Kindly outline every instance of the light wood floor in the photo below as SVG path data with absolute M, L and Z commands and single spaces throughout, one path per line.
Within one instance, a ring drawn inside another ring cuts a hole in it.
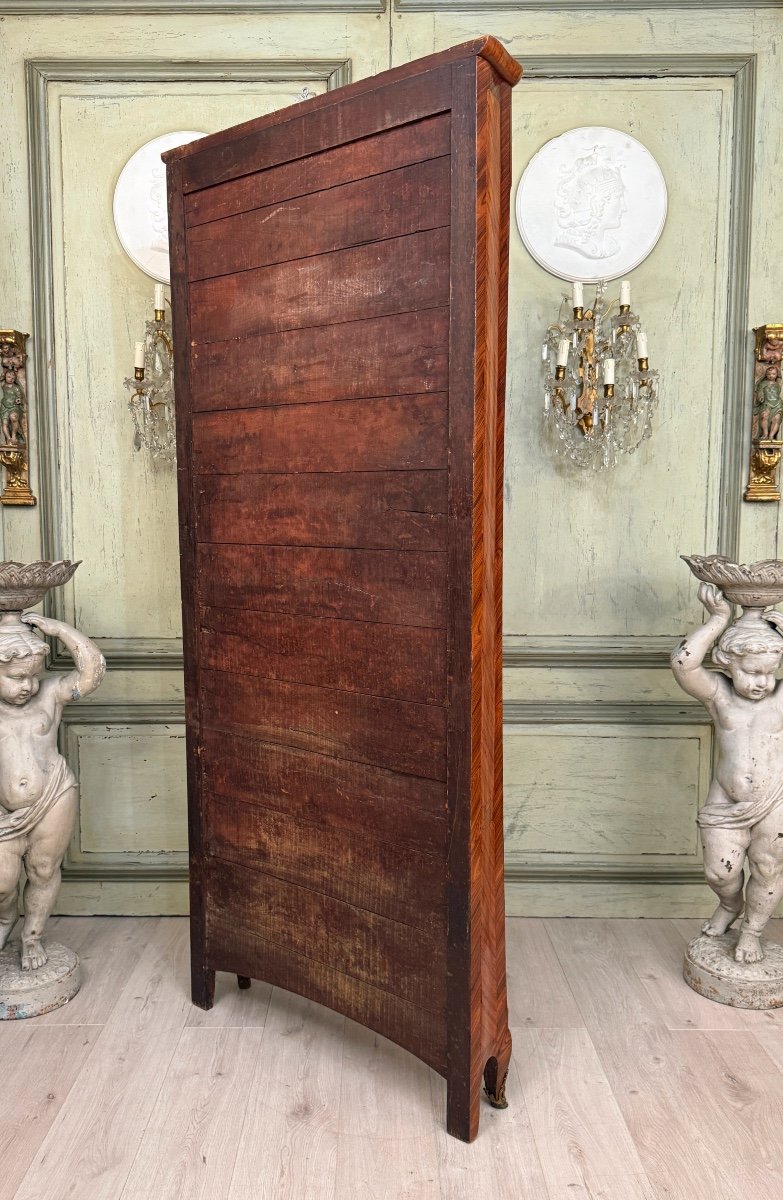
M 190 1006 L 187 988 L 187 922 L 181 919 L 59 918 L 49 932 L 79 952 L 87 979 L 73 1003 L 41 1019 L 0 1024 L 0 1200 L 426 1200 L 750 1200 L 783 1200 L 783 1013 L 747 1013 L 712 1004 L 689 990 L 680 977 L 684 944 L 697 928 L 696 921 L 508 920 L 509 993 L 514 1047 L 507 1112 L 483 1108 L 479 1139 L 467 1147 L 444 1134 L 444 1082 L 408 1054 L 340 1016 L 259 983 L 240 993 L 231 977 L 219 977 L 216 1007 L 206 1014 Z M 773 935 L 783 940 L 783 921 Z

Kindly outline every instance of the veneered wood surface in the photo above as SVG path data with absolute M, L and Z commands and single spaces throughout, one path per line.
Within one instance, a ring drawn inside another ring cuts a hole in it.
M 327 103 L 262 120 L 171 158 L 179 293 L 187 314 L 187 360 L 179 363 L 184 605 L 188 608 L 188 700 L 194 905 L 193 998 L 209 1007 L 216 968 L 261 978 L 333 1006 L 404 1045 L 448 1077 L 448 1130 L 469 1141 L 477 1133 L 481 1079 L 500 1097 L 510 1054 L 504 974 L 499 639 L 503 357 L 509 172 L 507 163 L 508 55 L 489 41 L 371 84 L 356 85 Z
M 198 541 L 379 549 L 437 551 L 443 548 L 447 526 L 447 471 L 421 471 L 251 474 L 243 475 L 203 475 L 197 477 L 195 519 Z
M 448 199 L 449 155 L 436 158 L 288 200 L 196 227 L 189 235 L 188 265 L 191 282 L 338 250 L 448 225 Z
M 190 286 L 191 335 L 196 342 L 212 342 L 240 336 L 339 323 L 433 307 L 446 303 L 449 290 L 448 259 L 448 229 L 441 228 L 245 271 L 213 279 L 197 281 Z
M 446 679 L 446 632 L 430 628 L 412 628 L 384 623 L 300 617 L 249 610 L 243 613 L 239 629 L 235 610 L 211 606 L 200 611 L 200 651 L 204 668 L 242 672 L 267 678 L 306 683 L 441 706 L 445 703 Z
M 287 473 L 294 462 L 298 472 L 352 472 L 358 462 L 368 471 L 447 468 L 447 396 L 444 392 L 430 394 L 304 404 L 239 410 L 228 421 L 223 413 L 196 413 L 193 424 L 194 469 L 200 474 L 254 472 Z
M 296 197 L 308 195 L 358 179 L 364 179 L 418 161 L 433 159 L 450 152 L 450 133 L 448 112 L 407 125 L 381 132 L 358 147 L 352 142 L 296 160 L 272 170 L 264 170 L 190 194 L 185 199 L 186 222 L 191 227 Z
M 440 551 L 431 552 L 260 545 L 242 543 L 202 544 L 197 547 L 197 568 L 200 580 L 200 599 L 204 604 L 234 608 L 383 623 L 399 624 L 411 627 L 443 628 L 445 623 L 446 593 L 446 556 Z
M 448 383 L 448 309 L 441 307 L 337 324 L 286 330 L 265 335 L 197 345 L 192 348 L 192 401 L 194 412 L 272 405 L 326 402 L 388 395 L 392 384 L 399 396 L 444 391 Z

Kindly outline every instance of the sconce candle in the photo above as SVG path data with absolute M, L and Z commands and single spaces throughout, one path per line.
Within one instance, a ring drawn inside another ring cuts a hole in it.
M 603 363 L 603 372 L 602 370 L 604 384 L 614 384 L 615 380 L 615 361 L 611 358 L 606 358 Z
M 620 286 L 620 303 L 621 307 L 630 307 L 631 300 L 630 297 L 630 280 L 622 280 Z
M 156 311 L 164 311 L 164 289 L 162 284 L 156 284 L 154 298 L 154 307 Z
M 572 286 L 573 288 L 573 307 L 575 310 L 583 308 L 583 285 L 579 282 L 574 282 Z
M 136 369 L 145 367 L 145 346 L 143 342 L 135 342 L 135 349 L 134 366 Z
M 563 367 L 567 366 L 570 344 L 569 339 L 563 337 L 559 342 L 556 365 Z

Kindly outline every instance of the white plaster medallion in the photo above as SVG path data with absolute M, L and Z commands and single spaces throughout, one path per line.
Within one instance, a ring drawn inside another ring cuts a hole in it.
M 529 162 L 518 185 L 516 200 L 516 218 L 522 240 L 533 258 L 548 271 L 559 278 L 589 283 L 625 276 L 649 255 L 663 232 L 667 208 L 667 189 L 661 169 L 647 147 L 627 133 L 609 127 L 581 127 L 570 130 L 546 143 Z
M 161 153 L 205 136 L 204 132 L 188 131 L 176 131 L 157 137 L 141 146 L 131 157 L 121 171 L 114 191 L 113 212 L 116 231 L 123 248 L 134 263 L 143 271 L 158 282 L 170 283 L 166 182 L 165 166 L 161 160 Z

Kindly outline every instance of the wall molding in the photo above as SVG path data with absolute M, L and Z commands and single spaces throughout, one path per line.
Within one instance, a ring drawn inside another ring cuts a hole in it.
M 623 725 L 660 726 L 682 725 L 712 727 L 711 719 L 702 705 L 692 701 L 675 702 L 659 701 L 636 703 L 567 701 L 545 702 L 505 701 L 503 708 L 504 725 L 526 725 L 538 727 L 545 725 L 588 725 L 603 724 L 615 726 Z
M 783 0 L 394 0 L 394 10 L 399 13 L 412 12 L 474 11 L 478 13 L 486 10 L 497 11 L 539 10 L 551 15 L 563 11 L 580 11 L 586 13 L 620 13 L 643 11 L 652 15 L 661 10 L 687 11 L 696 10 L 703 13 L 713 9 L 727 9 L 750 10 L 761 8 L 783 8 Z
M 185 723 L 185 711 L 184 702 L 127 703 L 115 702 L 106 703 L 85 701 L 64 707 L 61 720 L 61 728 L 66 729 L 73 725 L 99 725 L 107 727 L 119 725 L 163 725 L 172 724 L 179 725 Z
M 172 639 L 136 637 L 126 638 L 96 638 L 92 639 L 103 654 L 111 670 L 182 670 L 184 665 L 181 637 Z M 52 669 L 72 670 L 73 662 L 70 656 L 60 649 L 59 641 L 48 639 L 54 648 L 46 664 Z
M 122 16 L 143 15 L 164 16 L 182 14 L 218 13 L 222 16 L 264 14 L 296 15 L 300 13 L 362 13 L 381 14 L 386 11 L 386 0 L 0 0 L 0 16 L 26 16 L 118 15 Z
M 503 667 L 508 669 L 533 667 L 544 668 L 568 668 L 575 667 L 591 669 L 668 668 L 671 652 L 681 635 L 626 637 L 605 636 L 601 637 L 526 635 L 503 639 Z
M 28 59 L 25 65 L 27 101 L 32 279 L 32 358 L 38 421 L 36 445 L 42 548 L 42 556 L 52 560 L 78 557 L 64 537 L 63 510 L 66 499 L 61 490 L 60 449 L 58 434 L 58 413 L 67 400 L 58 396 L 55 366 L 57 346 L 52 238 L 52 187 L 50 177 L 50 144 L 48 91 L 50 83 L 137 83 L 318 81 L 331 91 L 351 81 L 351 59 L 169 61 L 156 59 Z M 142 638 L 96 639 L 112 669 L 181 669 L 183 664 L 180 639 Z M 59 591 L 47 597 L 46 612 L 60 619 L 65 619 L 65 602 Z M 51 666 L 70 668 L 70 662 L 51 641 Z
M 511 858 L 506 861 L 505 880 L 507 884 L 582 884 L 691 885 L 700 885 L 706 887 L 702 864 L 684 865 L 669 863 L 654 866 L 632 861 L 608 863 L 597 863 L 588 861 L 552 864 L 542 863 L 535 864 L 517 863 Z
M 169 861 L 159 861 L 151 851 L 147 856 L 151 861 L 140 861 L 140 854 L 133 861 L 123 862 L 103 859 L 100 855 L 91 855 L 92 861 L 71 861 L 68 854 L 62 865 L 62 878 L 64 882 L 124 882 L 132 885 L 141 882 L 182 882 L 188 880 L 187 852 L 171 852 Z M 61 748 L 65 750 L 70 731 L 78 727 L 102 727 L 109 729 L 119 726 L 170 725 L 185 726 L 184 704 L 175 702 L 130 704 L 126 703 L 86 703 L 66 707 L 63 712 L 61 727 Z

